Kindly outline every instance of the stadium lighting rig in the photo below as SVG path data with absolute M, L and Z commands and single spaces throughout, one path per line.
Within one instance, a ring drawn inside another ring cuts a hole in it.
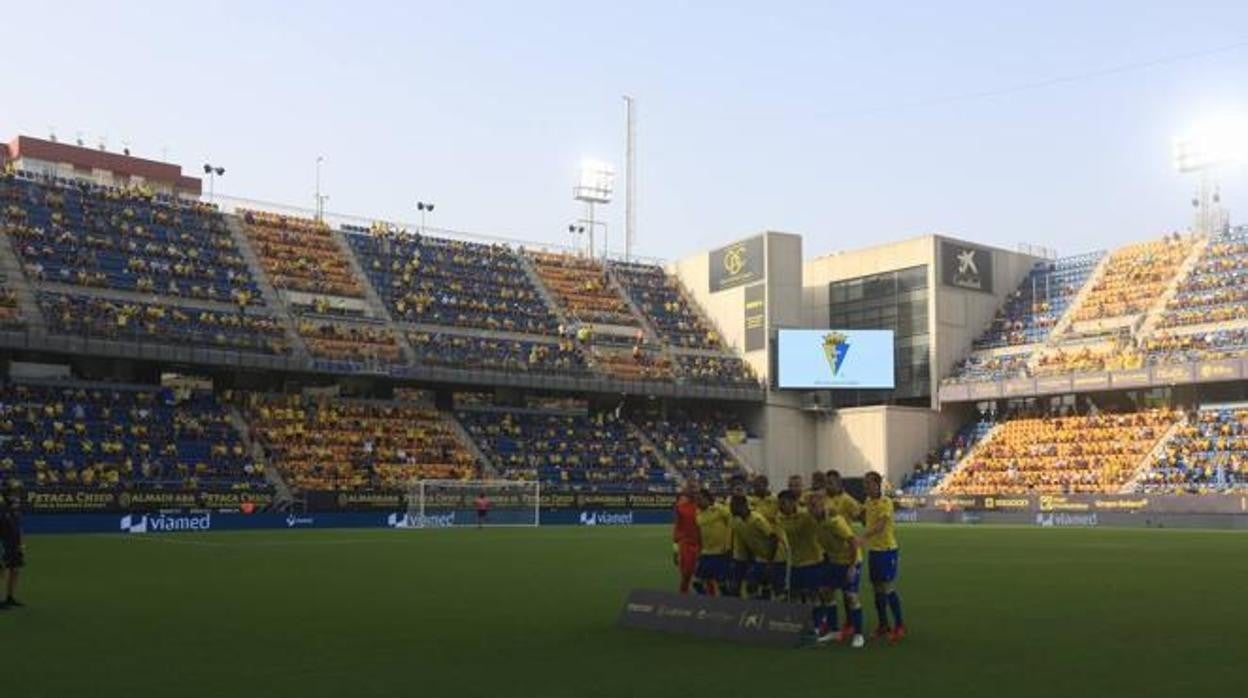
M 435 206 L 433 203 L 421 201 L 417 201 L 416 206 L 421 218 L 420 229 L 420 233 L 423 237 L 425 233 L 426 223 L 426 216 L 434 211 Z
M 1216 178 L 1216 171 L 1248 162 L 1248 115 L 1221 114 L 1199 121 L 1185 133 L 1174 140 L 1173 149 L 1174 165 L 1179 173 L 1199 175 L 1198 193 L 1192 202 L 1196 210 L 1196 227 L 1199 233 L 1209 234 L 1225 226 L 1227 222 L 1227 214 L 1220 206 L 1220 193 Z
M 613 200 L 615 172 L 611 165 L 597 160 L 587 159 L 581 162 L 578 184 L 574 188 L 574 198 L 586 205 L 586 217 L 576 222 L 588 228 L 589 234 L 589 253 L 591 258 L 595 255 L 594 244 L 594 233 L 596 225 L 603 228 L 603 256 L 607 255 L 607 226 L 605 222 L 595 220 L 595 205 L 607 205 Z
M 224 167 L 205 163 L 203 166 L 203 172 L 209 177 L 210 183 L 210 201 L 215 201 L 215 178 L 224 175 L 226 171 Z

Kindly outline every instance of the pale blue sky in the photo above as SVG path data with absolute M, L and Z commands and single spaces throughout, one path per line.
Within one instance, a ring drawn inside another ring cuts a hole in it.
M 51 125 L 65 141 L 79 131 L 142 155 L 168 158 L 193 170 L 207 158 L 229 168 L 219 192 L 312 207 L 315 157 L 325 155 L 324 185 L 331 210 L 411 220 L 416 198 L 437 202 L 436 225 L 530 240 L 565 243 L 567 222 L 580 213 L 569 196 L 580 158 L 593 155 L 623 166 L 623 93 L 639 99 L 639 253 L 672 258 L 767 228 L 802 233 L 809 256 L 938 230 L 990 244 L 1042 243 L 1073 254 L 1186 226 L 1193 184 L 1171 168 L 1171 137 L 1205 112 L 1248 108 L 1248 45 L 1192 59 L 983 98 L 944 100 L 1248 42 L 1248 2 L 1117 2 L 808 3 L 585 2 L 285 3 L 256 1 L 242 3 L 8 3 L 3 14 L 6 61 L 0 71 L 0 134 L 46 135 Z M 1242 168 L 1224 175 L 1224 197 L 1237 221 L 1248 220 L 1248 177 Z M 622 237 L 622 200 L 607 212 L 614 240 Z

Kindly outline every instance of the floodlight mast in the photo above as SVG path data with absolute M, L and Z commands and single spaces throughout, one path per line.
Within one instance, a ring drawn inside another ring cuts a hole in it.
M 591 160 L 582 162 L 579 182 L 573 191 L 575 199 L 585 204 L 587 209 L 586 218 L 581 221 L 586 224 L 589 236 L 589 254 L 592 259 L 595 255 L 594 242 L 595 226 L 603 226 L 603 258 L 606 259 L 608 246 L 606 222 L 595 221 L 595 204 L 610 204 L 614 190 L 614 169 L 608 164 Z
M 1181 137 L 1175 139 L 1173 152 L 1175 168 L 1182 174 L 1199 174 L 1198 192 L 1192 203 L 1196 210 L 1195 227 L 1200 234 L 1209 235 L 1225 228 L 1229 220 L 1228 213 L 1221 206 L 1221 197 L 1216 175 L 1218 170 L 1248 161 L 1248 118 L 1230 117 L 1220 117 L 1203 122 Z

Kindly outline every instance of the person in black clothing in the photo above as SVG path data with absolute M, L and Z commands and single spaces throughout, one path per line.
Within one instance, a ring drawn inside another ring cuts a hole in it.
M 0 570 L 7 570 L 6 597 L 0 608 L 19 607 L 23 605 L 14 596 L 18 581 L 20 569 L 24 566 L 24 549 L 22 543 L 21 516 L 15 497 L 0 495 L 0 543 L 3 549 L 0 553 Z

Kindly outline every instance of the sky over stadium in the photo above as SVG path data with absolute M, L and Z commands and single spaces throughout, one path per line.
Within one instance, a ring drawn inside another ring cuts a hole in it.
M 618 2 L 286 3 L 252 2 L 151 3 L 115 2 L 10 3 L 4 12 L 6 66 L 0 73 L 0 138 L 21 134 L 85 139 L 196 169 L 206 161 L 228 168 L 216 191 L 312 208 L 316 158 L 323 155 L 328 210 L 413 221 L 417 199 L 437 203 L 431 225 L 566 245 L 568 223 L 581 213 L 570 195 L 580 160 L 590 156 L 623 166 L 623 93 L 639 103 L 638 253 L 670 259 L 766 228 L 803 234 L 808 256 L 936 231 L 1011 248 L 1022 241 L 1076 254 L 1188 226 L 1195 181 L 1173 171 L 1171 139 L 1208 113 L 1248 111 L 1248 2 L 1147 2 L 793 3 Z M 1248 222 L 1248 172 L 1242 166 L 1222 174 L 1223 196 L 1235 222 Z M 623 233 L 622 195 L 606 212 L 615 248 Z

